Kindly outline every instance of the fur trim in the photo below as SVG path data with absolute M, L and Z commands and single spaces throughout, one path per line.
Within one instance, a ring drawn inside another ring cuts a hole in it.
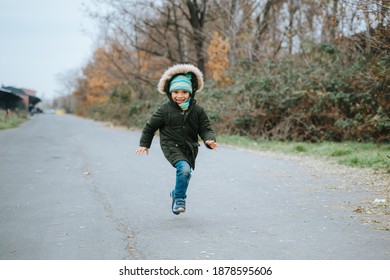
M 198 88 L 195 92 L 199 92 L 202 90 L 204 82 L 203 79 L 203 75 L 201 71 L 195 66 L 191 64 L 176 64 L 165 71 L 160 80 L 157 87 L 158 91 L 162 94 L 168 94 L 165 91 L 167 81 L 168 83 L 174 75 L 181 74 L 193 73 L 195 76 L 197 80 L 198 84 Z

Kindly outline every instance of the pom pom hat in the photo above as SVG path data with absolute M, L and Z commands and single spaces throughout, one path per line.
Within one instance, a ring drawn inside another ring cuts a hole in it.
M 175 84 L 176 79 L 182 79 L 183 76 L 187 78 L 186 84 L 191 83 L 191 91 L 187 90 L 191 93 L 192 97 L 196 92 L 200 92 L 202 90 L 204 82 L 203 81 L 203 74 L 198 68 L 191 64 L 177 64 L 167 69 L 162 76 L 159 82 L 157 87 L 158 91 L 162 94 L 167 94 L 171 92 L 171 84 Z M 182 78 L 176 78 L 180 76 Z

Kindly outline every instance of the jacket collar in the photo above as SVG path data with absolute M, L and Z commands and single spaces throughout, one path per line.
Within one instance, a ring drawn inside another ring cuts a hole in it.
M 179 105 L 175 102 L 173 101 L 171 97 L 169 97 L 169 103 L 171 107 L 172 105 L 172 107 L 181 111 L 182 111 L 182 110 Z M 187 112 L 189 112 L 193 107 L 196 103 L 196 100 L 195 99 L 191 99 L 189 108 L 188 108 Z

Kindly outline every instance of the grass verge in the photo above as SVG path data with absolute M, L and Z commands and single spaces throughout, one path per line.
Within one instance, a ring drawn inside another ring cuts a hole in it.
M 349 166 L 356 167 L 371 168 L 373 169 L 384 170 L 390 174 L 390 144 L 361 143 L 357 142 L 344 142 L 340 143 L 330 142 L 315 143 L 295 142 L 270 141 L 266 140 L 258 140 L 243 136 L 231 135 L 222 135 L 218 137 L 218 142 L 230 145 L 236 146 L 253 150 L 277 152 L 287 154 L 302 154 L 310 156 L 335 160 L 337 163 Z
M 24 123 L 27 119 L 27 117 L 17 116 L 15 113 L 13 116 L 9 117 L 0 117 L 0 129 L 6 129 L 18 127 L 20 124 Z M 5 112 L 3 111 L 1 111 L 1 116 L 5 116 Z

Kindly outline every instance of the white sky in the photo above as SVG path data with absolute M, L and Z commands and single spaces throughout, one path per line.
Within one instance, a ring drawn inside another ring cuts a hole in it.
M 79 69 L 86 63 L 93 51 L 92 39 L 86 34 L 85 30 L 90 34 L 93 30 L 93 22 L 82 12 L 82 3 L 88 3 L 88 0 L 0 0 L 0 85 L 28 88 L 37 91 L 37 96 L 42 99 L 49 100 L 59 96 L 59 92 L 63 87 L 58 81 L 58 74 L 65 73 L 70 70 Z

